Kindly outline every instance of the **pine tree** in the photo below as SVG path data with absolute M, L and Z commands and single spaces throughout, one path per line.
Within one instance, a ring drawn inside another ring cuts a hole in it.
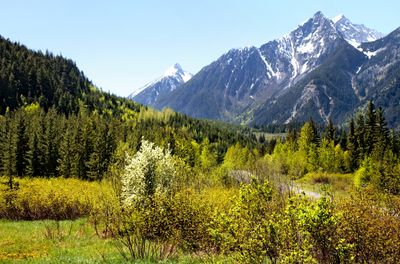
M 334 126 L 333 122 L 331 118 L 329 118 L 328 123 L 325 129 L 324 134 L 324 138 L 328 140 L 329 141 L 333 141 L 336 145 L 337 141 L 337 135 L 336 128 Z
M 40 166 L 41 166 L 40 162 L 39 141 L 36 131 L 32 131 L 29 140 L 29 150 L 27 154 L 28 158 L 28 160 L 27 175 L 32 176 L 40 176 Z
M 2 172 L 4 164 L 4 159 L 6 143 L 5 141 L 7 133 L 6 132 L 6 128 L 7 122 L 5 117 L 1 115 L 0 116 L 0 176 Z
M 28 166 L 28 157 L 29 145 L 27 133 L 27 127 L 26 123 L 25 114 L 23 111 L 18 111 L 15 116 L 16 128 L 16 147 L 15 145 L 16 151 L 16 174 L 19 176 L 23 176 L 27 172 Z
M 387 149 L 389 141 L 389 129 L 388 131 L 386 120 L 385 122 L 384 112 L 382 108 L 378 108 L 376 112 L 376 120 L 375 129 L 373 132 L 374 142 L 373 149 L 373 153 L 376 159 L 381 161 Z
M 349 152 L 349 168 L 347 168 L 351 171 L 355 171 L 358 167 L 359 163 L 359 148 L 358 141 L 356 136 L 355 127 L 355 122 L 353 118 L 351 118 L 349 126 L 349 132 L 347 144 L 347 148 Z
M 74 138 L 75 140 L 74 145 L 76 150 L 73 159 L 73 175 L 81 179 L 88 179 L 88 167 L 87 167 L 90 156 L 93 150 L 92 140 L 93 138 L 92 134 L 93 132 L 92 127 L 93 129 L 91 118 L 87 114 L 85 110 L 81 110 L 75 126 L 74 133 Z
M 73 128 L 72 123 L 69 119 L 67 123 L 59 151 L 60 155 L 58 162 L 58 166 L 57 169 L 60 175 L 67 178 L 72 177 L 74 176 L 73 171 L 73 159 L 75 155 L 74 147 Z
M 7 184 L 10 190 L 14 188 L 14 183 L 13 176 L 17 175 L 16 164 L 17 158 L 16 154 L 17 150 L 17 132 L 16 123 L 12 120 L 13 114 L 12 116 L 8 110 L 2 123 L 4 126 L 2 130 L 3 134 L 1 139 L 0 137 L 3 155 L 2 156 L 2 174 L 8 177 L 8 182 Z
M 299 138 L 298 140 L 299 150 L 303 150 L 307 153 L 312 145 L 316 146 L 318 141 L 317 133 L 314 122 L 311 120 L 307 122 L 306 122 L 301 129 Z
M 361 160 L 363 159 L 367 152 L 367 150 L 366 143 L 367 145 L 366 136 L 366 128 L 364 116 L 362 113 L 358 113 L 356 116 L 354 127 L 354 135 L 355 139 L 357 142 L 357 149 L 358 159 Z
M 376 122 L 376 114 L 375 107 L 372 101 L 369 101 L 368 103 L 366 116 L 365 121 L 365 146 L 364 151 L 365 149 L 365 154 L 369 155 L 372 151 L 376 142 L 376 129 L 377 131 Z

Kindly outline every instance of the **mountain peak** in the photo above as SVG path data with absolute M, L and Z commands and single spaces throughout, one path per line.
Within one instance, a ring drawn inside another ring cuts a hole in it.
M 305 22 L 298 26 L 298 28 L 294 31 L 301 29 L 309 31 L 309 30 L 314 31 L 318 29 L 318 28 L 323 29 L 325 29 L 322 31 L 326 31 L 329 28 L 334 30 L 334 25 L 331 20 L 324 15 L 321 11 L 318 11 L 311 17 Z
M 343 15 L 339 15 L 331 19 L 334 24 L 335 28 L 341 33 L 346 41 L 354 47 L 357 48 L 359 47 L 361 43 L 369 42 L 374 41 L 384 36 L 385 35 L 375 30 L 371 29 L 367 27 L 362 24 L 354 24 L 347 18 Z
M 325 18 L 324 14 L 320 11 L 318 11 L 314 14 L 313 18 L 315 19 L 318 18 L 318 19 L 323 18 Z
M 331 19 L 333 22 L 334 23 L 336 24 L 337 22 L 343 19 L 348 19 L 342 14 L 340 14 L 336 16 Z
M 165 71 L 164 76 L 173 76 L 177 74 L 183 73 L 184 72 L 180 64 L 179 63 L 175 63 L 174 65 L 169 68 Z
M 146 105 L 151 105 L 161 96 L 174 90 L 181 85 L 191 79 L 192 75 L 191 73 L 184 71 L 179 63 L 175 63 L 175 64 L 166 70 L 162 76 L 151 82 L 147 84 L 143 87 L 137 90 L 127 97 L 137 102 Z

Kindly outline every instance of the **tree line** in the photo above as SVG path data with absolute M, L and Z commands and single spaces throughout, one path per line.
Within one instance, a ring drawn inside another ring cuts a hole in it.
M 170 111 L 158 112 L 143 107 L 140 112 L 133 112 L 128 109 L 119 118 L 89 110 L 82 106 L 80 111 L 76 114 L 66 115 L 51 107 L 47 112 L 36 103 L 27 106 L 15 111 L 7 111 L 4 115 L 0 115 L 0 171 L 2 175 L 20 176 L 51 177 L 57 176 L 70 177 L 88 180 L 98 180 L 103 178 L 111 163 L 115 161 L 114 154 L 119 145 L 127 144 L 130 149 L 135 150 L 139 149 L 142 137 L 168 149 L 174 154 L 180 157 L 193 167 L 200 163 L 201 155 L 204 151 L 211 153 L 216 163 L 222 163 L 227 147 L 239 141 L 243 146 L 255 147 L 257 143 L 255 137 L 249 129 L 233 128 L 213 122 L 197 120 Z

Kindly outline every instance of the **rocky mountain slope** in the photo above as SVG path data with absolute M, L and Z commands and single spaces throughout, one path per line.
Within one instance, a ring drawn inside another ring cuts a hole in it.
M 313 17 L 282 38 L 268 42 L 260 47 L 248 47 L 240 49 L 232 49 L 194 75 L 192 79 L 173 90 L 163 94 L 148 104 L 157 108 L 169 107 L 192 116 L 201 118 L 218 119 L 238 123 L 257 125 L 280 123 L 300 122 L 312 117 L 319 122 L 326 122 L 330 117 L 337 123 L 342 122 L 359 107 L 369 100 L 374 99 L 379 104 L 387 108 L 391 125 L 399 121 L 392 113 L 393 103 L 387 103 L 398 87 L 399 63 L 398 47 L 399 43 L 396 31 L 386 36 L 363 25 L 353 24 L 345 16 L 339 16 L 331 20 L 318 11 Z M 387 99 L 381 97 L 387 93 Z

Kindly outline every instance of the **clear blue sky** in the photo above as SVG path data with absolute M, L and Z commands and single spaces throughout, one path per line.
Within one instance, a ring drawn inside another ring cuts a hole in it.
M 258 46 L 289 32 L 320 10 L 329 18 L 342 13 L 355 23 L 363 23 L 386 34 L 400 26 L 400 0 L 365 1 L 351 0 L 337 0 L 333 1 L 321 0 L 245 0 L 133 0 L 129 1 L 77 0 L 0 0 L 1 13 L 0 18 L 0 35 L 23 44 L 35 50 L 46 50 L 73 59 L 77 64 L 94 83 L 106 91 L 125 96 L 162 74 L 165 70 L 176 62 L 180 63 L 185 70 L 195 73 L 230 49 L 251 45 Z

